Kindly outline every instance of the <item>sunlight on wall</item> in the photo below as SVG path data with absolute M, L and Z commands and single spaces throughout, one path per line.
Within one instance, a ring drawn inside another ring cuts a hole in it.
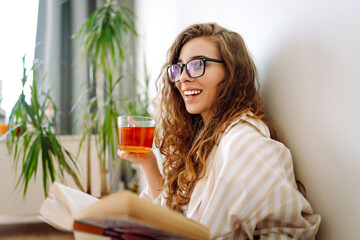
M 36 31 L 38 7 L 38 0 L 15 0 L 13 1 L 2 1 L 0 9 L 0 54 L 0 80 L 2 80 L 2 97 L 1 108 L 5 110 L 7 119 L 8 118 L 12 107 L 16 101 L 21 91 L 22 65 L 22 58 L 26 53 L 26 67 L 30 68 L 34 57 L 34 53 L 36 36 Z

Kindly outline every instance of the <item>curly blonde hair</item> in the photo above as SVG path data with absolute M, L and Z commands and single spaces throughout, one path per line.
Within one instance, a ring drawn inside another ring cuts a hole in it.
M 164 156 L 163 167 L 163 189 L 165 193 L 166 204 L 169 208 L 182 212 L 182 207 L 188 204 L 193 190 L 197 181 L 203 177 L 206 171 L 206 160 L 213 147 L 219 143 L 219 137 L 230 124 L 249 111 L 254 114 L 250 117 L 264 120 L 265 116 L 257 87 L 258 83 L 257 73 L 255 65 L 247 50 L 246 46 L 241 36 L 237 33 L 226 29 L 214 23 L 196 24 L 189 27 L 179 34 L 168 51 L 167 60 L 163 67 L 157 82 L 158 98 L 157 96 L 158 108 L 156 117 L 159 129 L 155 138 L 155 144 Z M 182 47 L 191 40 L 199 37 L 206 37 L 212 40 L 216 44 L 220 58 L 224 61 L 226 72 L 224 80 L 219 83 L 212 117 L 205 126 L 200 114 L 192 114 L 188 113 L 180 93 L 174 84 L 168 81 L 165 70 L 168 65 L 177 63 Z

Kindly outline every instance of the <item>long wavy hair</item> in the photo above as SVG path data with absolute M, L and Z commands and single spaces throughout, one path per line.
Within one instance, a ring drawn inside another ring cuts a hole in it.
M 197 181 L 203 177 L 206 171 L 206 160 L 214 145 L 218 145 L 220 136 L 229 125 L 249 111 L 253 113 L 250 117 L 264 120 L 274 138 L 274 133 L 266 120 L 258 90 L 258 81 L 256 67 L 241 36 L 237 33 L 226 29 L 214 23 L 206 24 L 197 24 L 190 26 L 180 33 L 168 51 L 167 58 L 157 82 L 158 97 L 154 100 L 158 105 L 156 117 L 159 128 L 155 138 L 155 143 L 164 157 L 162 186 L 165 191 L 166 204 L 169 208 L 182 212 L 184 206 L 188 204 L 193 190 Z M 225 78 L 218 85 L 216 101 L 213 107 L 213 113 L 211 118 L 205 126 L 200 114 L 191 114 L 187 112 L 182 96 L 174 84 L 168 81 L 165 70 L 168 65 L 177 63 L 182 47 L 191 40 L 200 37 L 206 37 L 212 40 L 216 44 L 220 58 L 224 61 L 226 72 Z

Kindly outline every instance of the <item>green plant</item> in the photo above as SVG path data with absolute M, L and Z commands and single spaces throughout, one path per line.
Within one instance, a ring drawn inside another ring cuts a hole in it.
M 131 81 L 137 91 L 134 98 L 125 97 L 119 100 L 121 114 L 131 115 L 138 116 L 150 116 L 149 109 L 149 82 L 150 78 L 147 72 L 146 64 L 144 67 L 145 73 L 145 83 L 143 91 L 140 91 L 141 82 L 137 81 L 137 78 L 132 78 Z M 138 192 L 139 184 L 138 186 L 139 181 L 137 172 L 137 168 L 135 168 L 131 162 L 125 160 L 121 160 L 116 162 L 114 173 L 111 181 L 111 185 L 113 185 L 119 174 L 121 180 L 124 184 L 124 188 L 129 189 L 135 192 Z
M 6 137 L 8 152 L 14 154 L 14 159 L 15 171 L 19 164 L 22 168 L 21 172 L 16 185 L 17 189 L 20 183 L 23 183 L 23 194 L 26 195 L 29 182 L 32 178 L 36 178 L 37 171 L 40 166 L 39 162 L 41 162 L 43 178 L 43 186 L 44 194 L 47 195 L 48 181 L 54 182 L 57 176 L 64 177 L 64 171 L 71 175 L 80 189 L 83 189 L 77 175 L 78 170 L 75 161 L 69 152 L 62 147 L 57 138 L 53 121 L 48 115 L 46 110 L 51 103 L 54 107 L 54 111 L 56 111 L 56 107 L 50 96 L 49 90 L 47 93 L 38 90 L 37 85 L 34 66 L 30 69 L 29 74 L 32 72 L 32 84 L 30 92 L 31 97 L 30 104 L 27 103 L 24 88 L 28 80 L 28 74 L 25 65 L 25 55 L 23 61 L 22 91 L 17 101 L 13 107 L 8 122 L 9 129 Z
M 90 67 L 95 73 L 96 81 L 92 82 L 90 88 L 100 88 L 96 95 L 89 100 L 84 117 L 84 128 L 79 150 L 86 139 L 89 147 L 90 138 L 92 134 L 95 133 L 96 144 L 101 178 L 101 195 L 106 195 L 112 187 L 107 185 L 106 175 L 108 171 L 107 164 L 116 158 L 117 142 L 117 119 L 121 107 L 117 97 L 116 90 L 124 76 L 119 70 L 119 67 L 124 60 L 127 47 L 123 40 L 137 34 L 136 33 L 133 20 L 134 16 L 130 9 L 125 6 L 116 4 L 111 0 L 106 2 L 103 6 L 95 11 L 83 25 L 76 35 L 76 39 L 80 41 L 82 48 L 82 61 L 87 56 Z M 87 192 L 90 192 L 90 180 L 88 175 L 87 185 L 88 187 Z M 88 169 L 90 166 L 90 153 L 88 150 Z

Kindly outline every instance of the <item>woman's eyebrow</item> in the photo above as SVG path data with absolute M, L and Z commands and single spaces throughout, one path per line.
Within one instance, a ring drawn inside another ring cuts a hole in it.
M 197 56 L 193 56 L 191 59 L 205 58 L 207 56 L 201 55 L 195 55 Z
M 201 58 L 206 58 L 206 56 L 204 55 L 197 55 L 193 56 L 189 59 L 191 60 Z M 179 58 L 177 62 L 177 63 L 182 62 L 183 62 L 182 59 Z

